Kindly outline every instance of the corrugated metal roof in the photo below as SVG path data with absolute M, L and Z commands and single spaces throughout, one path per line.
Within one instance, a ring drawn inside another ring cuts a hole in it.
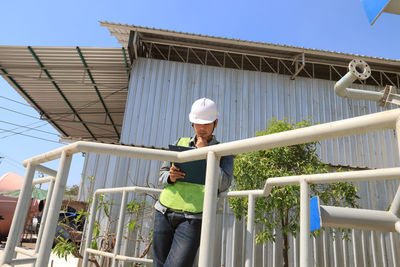
M 130 66 L 129 60 L 125 60 L 124 49 L 118 48 L 57 47 L 0 46 L 0 73 L 28 103 L 32 105 L 44 119 L 48 121 L 65 137 L 95 140 L 110 142 L 118 142 L 121 130 L 127 92 Z
M 326 50 L 314 49 L 278 44 L 250 41 L 238 39 L 226 38 L 197 34 L 145 27 L 125 24 L 115 23 L 104 21 L 100 21 L 101 26 L 107 27 L 112 35 L 115 36 L 124 47 L 128 47 L 130 32 L 133 31 L 140 33 L 140 38 L 144 40 L 156 37 L 166 40 L 186 40 L 195 44 L 200 44 L 211 43 L 218 44 L 227 48 L 240 48 L 248 50 L 269 51 L 279 54 L 280 53 L 291 54 L 296 55 L 300 53 L 306 53 L 315 57 L 319 57 L 326 60 L 345 60 L 346 64 L 355 57 L 362 58 L 371 64 L 378 64 L 396 66 L 400 69 L 400 60 L 387 59 L 378 57 L 372 57 Z

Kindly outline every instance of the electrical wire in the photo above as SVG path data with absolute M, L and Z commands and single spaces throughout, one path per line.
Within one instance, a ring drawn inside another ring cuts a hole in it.
M 2 109 L 12 112 L 25 116 L 39 120 L 41 119 L 27 114 L 25 113 L 20 112 L 10 109 L 4 107 L 0 107 L 0 109 Z
M 0 159 L 3 159 L 6 164 L 13 165 L 15 167 L 17 167 L 25 170 L 25 169 L 22 165 L 22 163 L 10 157 L 9 156 L 2 153 L 0 157 Z
M 37 122 L 30 123 L 24 126 L 26 127 L 31 126 L 38 123 L 43 123 L 43 121 L 35 121 Z M 46 123 L 38 126 L 36 126 L 36 128 L 43 127 L 41 126 L 47 125 L 47 121 Z M 16 130 L 22 127 L 16 127 L 8 130 Z
M 21 170 L 25 170 L 25 169 L 22 165 L 21 163 L 17 164 L 11 161 L 7 160 L 7 157 L 4 158 L 4 163 L 11 165 L 14 167 L 20 168 Z
M 20 162 L 14 159 L 8 155 L 2 154 L 3 157 L 6 158 L 11 161 L 17 164 L 20 164 Z
M 4 136 L 1 138 L 0 139 L 4 139 L 8 137 L 16 135 L 16 133 L 14 133 Z M 8 131 L 12 131 L 17 130 L 22 127 L 14 127 L 16 128 L 8 129 Z M 47 122 L 43 123 L 45 124 L 39 125 L 36 127 L 37 128 L 47 125 Z M 25 130 L 17 133 L 22 133 L 30 131 L 28 128 L 27 130 Z M 0 134 L 5 132 L 7 131 L 1 131 Z
M 30 105 L 17 101 L 3 96 L 0 96 L 0 98 L 1 98 L 17 103 L 25 106 L 32 107 Z
M 18 126 L 18 128 L 25 128 L 31 130 L 37 131 L 48 134 L 59 136 L 59 135 L 54 133 L 42 130 L 38 130 L 38 129 L 25 126 L 16 124 L 9 122 L 1 120 L 0 121 L 1 123 L 10 124 L 8 125 Z M 2 138 L 0 138 L 1 139 L 6 138 L 4 137 Z M 15 129 L 10 129 L 13 130 Z
M 36 128 L 41 127 L 48 124 L 49 123 L 47 120 L 43 120 L 40 118 L 35 117 L 21 112 L 3 107 L 0 107 L 0 109 L 2 109 L 19 114 L 25 116 L 38 120 L 47 122 L 41 126 L 37 126 Z M 75 110 L 78 112 L 87 108 L 100 102 L 100 98 L 99 100 L 96 100 L 88 102 Z M 1 130 L 9 132 L 12 132 L 13 134 L 8 135 L 1 138 L 0 139 L 3 139 L 17 134 L 24 135 L 21 133 L 31 130 L 31 129 L 26 130 L 18 133 L 19 132 L 13 132 L 13 130 L 19 129 L 15 128 L 11 130 L 0 129 Z M 127 89 L 125 88 L 120 88 L 116 90 L 103 97 L 103 99 L 106 99 L 111 96 L 122 91 Z M 67 114 L 63 115 L 57 116 L 52 116 L 53 121 L 54 120 L 59 120 L 67 117 L 72 115 L 74 114 Z M 31 106 L 25 104 L 2 96 L 0 96 L 2 98 L 24 105 L 31 107 Z M 104 128 L 97 126 L 91 125 L 91 127 L 99 129 L 103 131 L 107 131 L 112 132 L 114 131 L 105 130 Z M 29 128 L 26 126 L 19 126 L 19 128 Z M 38 138 L 31 136 L 27 135 L 27 136 L 35 138 Z M 70 127 L 65 127 L 68 128 L 72 128 Z M 51 141 L 49 142 L 53 142 L 55 141 Z M 34 129 L 33 127 L 32 130 Z
M 52 140 L 39 137 L 25 134 L 16 132 L 10 130 L 4 129 L 0 129 L 1 130 L 8 132 L 11 132 L 17 135 L 20 135 L 33 138 L 41 140 L 55 143 L 60 144 L 61 142 L 54 141 Z

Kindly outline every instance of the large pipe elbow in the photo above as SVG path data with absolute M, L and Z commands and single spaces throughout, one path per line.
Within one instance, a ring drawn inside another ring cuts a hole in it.
M 369 66 L 365 61 L 359 59 L 355 59 L 350 62 L 348 67 L 349 69 L 348 73 L 344 76 L 335 84 L 334 89 L 336 94 L 342 97 L 347 98 L 361 99 L 364 100 L 380 101 L 384 93 L 379 92 L 363 90 L 349 88 L 350 86 L 356 79 L 365 80 L 369 78 L 371 74 L 371 70 Z
M 395 224 L 395 230 L 398 231 L 396 232 L 400 234 L 400 221 L 397 221 Z

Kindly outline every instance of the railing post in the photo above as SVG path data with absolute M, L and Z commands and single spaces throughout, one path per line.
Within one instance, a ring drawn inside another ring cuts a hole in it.
M 250 193 L 248 199 L 248 210 L 247 227 L 246 248 L 246 256 L 245 267 L 252 267 L 253 265 L 254 241 L 254 235 L 253 237 L 254 231 L 254 224 L 255 204 L 255 195 Z
M 49 261 L 51 250 L 52 245 L 55 237 L 56 228 L 58 223 L 59 213 L 65 190 L 72 157 L 71 155 L 67 155 L 67 151 L 63 151 L 61 157 L 54 187 L 54 191 L 51 198 L 49 205 L 48 215 L 46 221 L 43 231 L 44 231 L 42 240 L 41 241 L 41 245 L 39 249 L 38 258 L 36 262 L 35 267 L 40 267 L 47 266 Z
M 125 217 L 127 202 L 127 192 L 125 191 L 123 191 L 122 199 L 121 201 L 120 212 L 118 220 L 118 224 L 116 237 L 116 241 L 114 249 L 114 257 L 112 260 L 112 267 L 116 267 L 117 265 L 117 261 L 115 257 L 115 256 L 119 254 L 120 250 L 120 246 L 122 241 L 123 233 L 123 229 L 124 225 Z
M 84 249 L 82 250 L 83 256 L 83 260 L 82 267 L 86 267 L 88 266 L 89 252 L 86 250 L 91 247 L 91 243 L 93 231 L 94 222 L 96 217 L 96 212 L 98 199 L 98 195 L 95 193 L 93 196 L 91 209 L 90 210 L 90 215 L 88 221 L 86 231 L 85 240 L 86 238 Z
M 209 151 L 207 155 L 207 159 L 206 178 L 204 198 L 202 223 L 201 238 L 199 256 L 199 267 L 206 267 L 213 266 L 214 245 L 215 235 L 216 215 L 217 193 L 218 189 L 219 159 L 213 151 Z
M 392 202 L 390 209 L 390 212 L 397 216 L 400 216 L 400 185 L 397 190 L 393 201 Z M 400 116 L 396 121 L 396 122 L 395 130 L 396 134 L 398 149 L 398 154 L 400 159 Z
M 50 204 L 50 201 L 46 201 L 43 212 L 41 220 L 40 225 L 39 231 L 36 244 L 35 247 L 35 253 L 38 253 L 39 251 L 40 245 L 42 238 L 45 225 L 48 218 L 48 212 Z M 51 200 L 53 193 L 54 186 L 55 180 L 53 179 L 50 183 L 46 199 L 49 200 Z
M 35 171 L 35 167 L 28 163 L 28 165 L 25 174 L 24 181 L 13 217 L 11 226 L 7 240 L 6 246 L 4 252 L 4 256 L 0 260 L 0 266 L 10 263 L 12 259 L 14 254 L 15 248 L 22 235 L 24 228 L 28 211 L 30 204 L 32 192 L 32 183 Z
M 310 223 L 309 214 L 310 210 L 309 203 L 309 189 L 307 181 L 303 178 L 300 182 L 300 267 L 309 267 L 310 265 L 309 253 L 310 245 Z

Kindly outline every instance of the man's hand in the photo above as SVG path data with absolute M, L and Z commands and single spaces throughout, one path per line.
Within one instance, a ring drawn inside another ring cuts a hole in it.
M 183 171 L 182 173 L 179 168 L 175 166 L 172 166 L 170 169 L 169 173 L 170 175 L 170 181 L 174 183 L 178 179 L 182 179 L 186 175 Z
M 196 146 L 198 148 L 208 146 L 208 142 L 207 138 L 201 137 L 197 137 Z

